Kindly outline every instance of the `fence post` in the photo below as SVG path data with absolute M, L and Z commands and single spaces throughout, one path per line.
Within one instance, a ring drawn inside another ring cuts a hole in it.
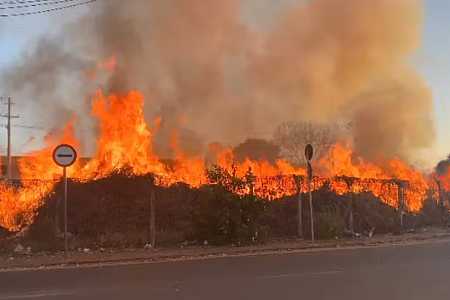
M 353 184 L 354 178 L 346 177 L 343 178 L 347 186 L 350 196 L 348 210 L 345 216 L 346 220 L 348 215 L 348 224 L 345 225 L 348 226 L 347 230 L 348 229 L 352 236 L 352 238 L 355 234 L 354 229 L 354 199 Z
M 399 207 L 398 211 L 399 213 L 400 227 L 400 231 L 403 232 L 404 228 L 404 205 L 405 207 L 404 198 L 404 183 L 401 181 L 397 181 L 398 191 L 398 197 Z
M 303 212 L 302 203 L 302 180 L 300 176 L 295 176 L 294 174 L 294 180 L 296 184 L 297 188 L 297 193 L 298 193 L 297 197 L 298 209 L 298 219 L 297 234 L 299 238 L 303 238 L 303 225 L 302 210 Z
M 149 197 L 149 208 L 150 212 L 149 217 L 149 243 L 150 241 L 152 247 L 155 248 L 156 246 L 156 230 L 155 211 L 155 200 L 156 196 L 155 191 L 153 186 Z
M 56 198 L 55 213 L 55 234 L 59 239 L 60 233 L 61 235 L 60 218 L 60 207 L 61 199 L 58 195 Z

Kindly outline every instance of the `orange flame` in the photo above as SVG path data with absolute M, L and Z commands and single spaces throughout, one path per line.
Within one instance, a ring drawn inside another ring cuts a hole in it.
M 99 90 L 92 99 L 92 115 L 99 121 L 99 134 L 96 153 L 83 167 L 79 162 L 69 169 L 69 176 L 85 181 L 103 178 L 118 170 L 128 169 L 134 175 L 156 174 L 158 184 L 168 186 L 180 182 L 196 187 L 209 183 L 206 161 L 200 157 L 190 157 L 180 149 L 177 134 L 173 134 L 172 142 L 175 158 L 172 164 L 163 163 L 153 151 L 153 137 L 162 120 L 156 119 L 154 128 L 150 128 L 144 117 L 144 97 L 138 91 L 132 91 L 125 95 L 114 95 L 106 96 Z M 399 159 L 394 159 L 379 165 L 364 160 L 353 153 L 350 146 L 343 144 L 336 144 L 325 157 L 314 163 L 314 168 L 319 176 L 314 179 L 313 189 L 318 189 L 327 183 L 338 194 L 370 192 L 392 206 L 399 206 L 399 185 L 395 180 L 403 180 L 409 183 L 405 195 L 406 206 L 412 211 L 420 210 L 430 185 L 429 180 L 426 176 Z M 61 171 L 52 161 L 51 152 L 58 142 L 69 143 L 78 148 L 79 144 L 74 137 L 74 121 L 70 121 L 61 138 L 57 139 L 51 136 L 46 141 L 47 147 L 40 151 L 33 153 L 20 161 L 21 179 L 44 179 L 46 183 L 24 182 L 22 187 L 16 188 L 4 183 L 0 184 L 0 225 L 11 230 L 18 230 L 22 227 L 32 223 L 37 210 L 43 203 L 42 199 L 51 192 L 54 186 L 54 180 L 59 178 Z M 249 159 L 237 163 L 231 149 L 215 149 L 217 165 L 227 172 L 241 178 L 251 175 L 254 180 L 252 188 L 235 191 L 241 194 L 252 193 L 270 199 L 274 199 L 298 193 L 298 187 L 292 175 L 306 176 L 305 168 L 297 168 L 282 159 L 273 164 L 266 161 L 256 161 Z M 306 188 L 304 183 L 300 187 L 304 192 Z
M 100 92 L 95 95 L 92 106 L 92 114 L 99 120 L 100 128 L 100 136 L 97 142 L 97 152 L 93 159 L 82 169 L 79 175 L 84 179 L 92 179 L 104 177 L 108 175 L 113 171 L 122 169 L 126 167 L 131 169 L 134 174 L 139 175 L 154 173 L 158 175 L 164 173 L 164 166 L 153 153 L 152 148 L 153 135 L 144 118 L 143 109 L 144 100 L 142 94 L 132 91 L 128 95 L 121 97 L 114 95 L 106 97 Z
M 43 204 L 43 200 L 53 189 L 55 181 L 63 175 L 60 167 L 56 166 L 52 159 L 53 148 L 59 143 L 63 143 L 70 144 L 77 147 L 78 143 L 74 137 L 74 133 L 73 120 L 64 129 L 60 139 L 52 135 L 48 135 L 45 140 L 47 146 L 42 150 L 32 153 L 28 156 L 23 158 L 19 161 L 19 168 L 22 179 L 22 183 L 21 187 L 14 187 L 4 182 L 0 183 L 0 226 L 1 226 L 13 231 L 19 230 L 24 226 L 31 224 L 34 220 L 37 209 Z M 68 169 L 69 176 L 73 174 L 75 166 Z

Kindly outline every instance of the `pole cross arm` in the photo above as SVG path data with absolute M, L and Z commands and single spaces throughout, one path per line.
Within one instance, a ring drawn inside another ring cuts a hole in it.
M 21 117 L 17 115 L 13 115 L 9 116 L 4 114 L 1 114 L 0 117 L 7 118 L 11 118 L 16 119 Z

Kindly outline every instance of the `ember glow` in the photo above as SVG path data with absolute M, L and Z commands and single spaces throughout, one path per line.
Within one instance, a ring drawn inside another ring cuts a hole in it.
M 144 119 L 144 97 L 139 91 L 132 91 L 125 95 L 105 95 L 99 90 L 92 99 L 92 115 L 98 120 L 99 132 L 96 155 L 83 165 L 78 163 L 69 168 L 69 176 L 80 181 L 96 180 L 108 176 L 113 172 L 125 169 L 133 175 L 155 174 L 159 185 L 167 186 L 182 182 L 194 188 L 210 183 L 207 174 L 208 165 L 202 157 L 192 157 L 186 154 L 179 148 L 177 132 L 173 132 L 172 145 L 175 155 L 174 163 L 166 164 L 153 152 L 153 137 L 158 128 L 159 120 L 154 121 L 151 127 Z M 312 188 L 317 189 L 326 184 L 338 194 L 370 192 L 393 207 L 398 205 L 398 181 L 407 182 L 405 200 L 408 209 L 413 212 L 419 211 L 433 182 L 431 178 L 398 159 L 392 159 L 380 165 L 364 160 L 352 151 L 351 146 L 346 143 L 338 143 L 332 147 L 327 155 L 315 163 L 316 177 Z M 43 200 L 53 189 L 55 182 L 61 177 L 61 169 L 54 164 L 51 157 L 53 149 L 58 143 L 68 143 L 79 149 L 80 144 L 74 136 L 75 119 L 68 123 L 61 136 L 49 135 L 46 141 L 47 146 L 40 151 L 35 152 L 20 161 L 20 171 L 23 182 L 20 188 L 4 183 L 0 184 L 0 226 L 14 231 L 32 223 L 38 208 L 43 204 Z M 229 173 L 242 178 L 250 174 L 255 179 L 253 190 L 235 191 L 241 194 L 253 192 L 261 197 L 273 200 L 297 193 L 298 189 L 293 175 L 303 178 L 306 173 L 305 169 L 292 166 L 287 161 L 279 160 L 275 163 L 247 159 L 240 163 L 235 160 L 232 150 L 226 148 L 216 150 L 216 165 Z M 450 176 L 442 176 L 445 188 L 449 190 Z M 306 190 L 305 181 L 300 187 L 302 191 Z

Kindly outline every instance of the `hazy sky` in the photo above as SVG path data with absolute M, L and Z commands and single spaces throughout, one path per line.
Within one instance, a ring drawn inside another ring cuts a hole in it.
M 434 162 L 450 153 L 450 113 L 450 85 L 448 81 L 450 70 L 450 21 L 448 17 L 450 13 L 450 1 L 440 0 L 426 0 L 426 18 L 425 22 L 423 47 L 412 60 L 426 80 L 433 91 L 435 102 L 436 123 L 438 131 L 438 137 L 435 146 L 427 152 L 429 163 Z M 44 34 L 51 35 L 58 31 L 56 24 L 61 24 L 67 20 L 74 19 L 87 8 L 79 8 L 53 14 L 24 17 L 0 19 L 0 71 L 20 57 L 20 53 L 33 46 L 33 41 Z M 246 18 L 255 22 L 259 22 L 270 18 L 261 18 L 261 10 L 268 14 L 282 9 L 283 5 L 303 0 L 247 0 L 248 4 L 243 12 Z M 37 142 L 43 133 L 35 130 L 16 128 L 15 134 L 16 142 L 14 148 L 14 153 L 21 153 L 29 147 L 29 138 L 35 136 Z M 33 120 L 31 116 L 27 115 L 16 123 L 31 125 L 39 124 L 39 120 Z M 5 130 L 1 130 L 0 135 L 0 146 L 4 149 Z M 21 105 L 27 101 L 23 99 L 14 99 L 18 103 L 16 110 L 20 113 Z M 270 26 L 270 21 L 265 24 L 259 24 Z M 0 91 L 1 94 L 8 91 Z

